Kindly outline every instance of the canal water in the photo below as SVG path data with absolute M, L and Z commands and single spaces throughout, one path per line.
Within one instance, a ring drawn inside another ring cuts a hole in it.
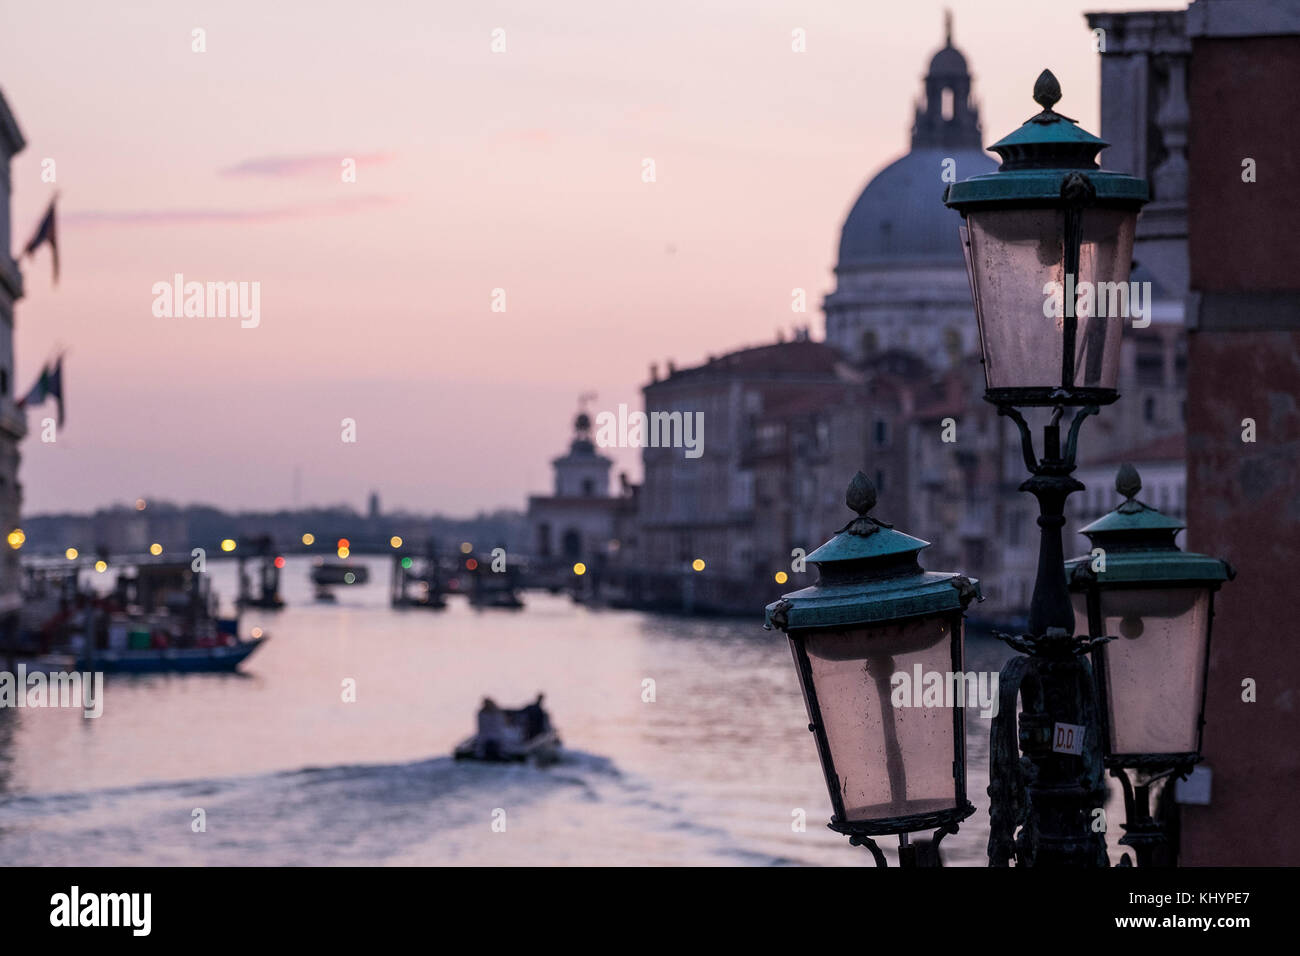
M 313 604 L 307 558 L 290 558 L 283 577 L 285 611 L 245 613 L 243 628 L 259 625 L 272 637 L 236 674 L 107 678 L 103 717 L 84 720 L 79 710 L 0 710 L 0 860 L 10 865 L 237 864 L 547 865 L 551 864 L 870 865 L 870 855 L 825 828 L 829 804 L 786 642 L 754 620 L 702 620 L 579 607 L 565 597 L 528 592 L 524 611 L 474 610 L 457 598 L 442 613 L 388 607 L 389 564 L 372 558 L 370 584 L 338 590 L 338 605 Z M 484 694 L 507 706 L 520 706 L 542 691 L 567 750 L 562 762 L 547 768 L 454 763 L 448 753 L 471 729 Z M 987 720 L 968 718 L 969 788 L 978 813 L 942 844 L 947 865 L 983 865 L 987 830 Z M 966 668 L 996 670 L 1007 653 L 991 642 L 973 642 Z M 234 566 L 214 566 L 214 589 L 228 599 L 235 593 Z M 355 681 L 355 702 L 344 702 L 344 682 Z M 643 701 L 645 681 L 654 681 L 654 702 Z M 807 829 L 793 827 L 803 810 Z

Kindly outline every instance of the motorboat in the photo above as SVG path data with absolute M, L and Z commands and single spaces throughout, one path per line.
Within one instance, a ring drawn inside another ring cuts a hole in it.
M 521 708 L 509 709 L 500 708 L 489 698 L 485 698 L 478 714 L 478 732 L 461 742 L 454 750 L 455 760 L 476 760 L 495 763 L 510 762 L 532 762 L 538 765 L 546 765 L 559 760 L 562 743 L 551 723 L 550 716 L 542 706 L 543 696 L 539 695 L 536 701 Z

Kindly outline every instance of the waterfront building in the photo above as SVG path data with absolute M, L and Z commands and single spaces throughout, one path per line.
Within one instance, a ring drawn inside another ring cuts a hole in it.
M 14 373 L 15 369 L 13 343 L 14 305 L 23 295 L 23 280 L 16 261 L 12 258 L 12 228 L 10 206 L 12 187 L 10 168 L 12 157 L 24 148 L 25 141 L 10 108 L 0 93 L 0 238 L 4 239 L 0 251 L 0 526 L 5 536 L 20 526 L 22 489 L 18 477 L 20 455 L 18 446 L 27 433 L 25 417 L 16 404 Z M 21 574 L 18 551 L 8 546 L 0 545 L 0 633 L 16 625 L 20 599 Z
M 774 574 L 789 567 L 793 547 L 814 548 L 821 542 L 808 529 L 797 500 L 796 487 L 820 501 L 819 481 L 833 447 L 831 415 L 860 390 L 859 379 L 836 349 L 800 333 L 794 340 L 748 348 L 711 359 L 698 367 L 671 369 L 662 379 L 656 375 L 643 387 L 644 410 L 703 415 L 704 453 L 698 458 L 687 457 L 682 448 L 648 447 L 643 450 L 644 481 L 639 501 L 639 548 L 623 556 L 630 601 L 655 606 L 689 605 L 697 610 L 740 610 L 758 594 L 780 591 Z
M 567 453 L 552 460 L 554 479 L 552 494 L 529 496 L 527 520 L 533 580 L 550 584 L 567 578 L 574 565 L 581 564 L 593 575 L 584 585 L 598 585 L 608 559 L 624 545 L 620 539 L 621 513 L 625 511 L 633 497 L 631 488 L 624 482 L 619 496 L 611 495 L 610 484 L 611 459 L 596 450 L 592 419 L 585 409 L 574 418 L 572 436 Z

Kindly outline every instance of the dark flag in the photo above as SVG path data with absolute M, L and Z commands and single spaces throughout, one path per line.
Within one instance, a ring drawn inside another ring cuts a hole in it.
M 24 251 L 24 255 L 31 255 L 44 243 L 49 243 L 52 253 L 54 283 L 58 283 L 59 265 L 55 212 L 55 200 L 52 199 L 47 211 L 38 228 L 36 233 L 26 246 Z
M 61 373 L 62 355 L 52 365 L 48 365 L 43 369 L 39 378 L 30 391 L 17 403 L 20 408 L 41 404 L 48 398 L 52 397 L 56 400 L 58 409 L 58 426 L 62 427 L 64 419 L 64 408 Z

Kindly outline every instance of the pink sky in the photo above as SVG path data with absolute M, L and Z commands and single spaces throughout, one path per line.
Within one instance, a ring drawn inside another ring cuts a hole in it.
M 636 5 L 587 0 L 563 3 L 212 3 L 150 2 L 126 13 L 102 3 L 5 4 L 0 85 L 29 143 L 13 163 L 13 249 L 26 243 L 55 187 L 60 191 L 61 284 L 52 286 L 47 250 L 24 266 L 28 295 L 16 306 L 17 389 L 25 391 L 52 350 L 64 346 L 68 420 L 56 443 L 24 442 L 25 512 L 84 509 L 143 496 L 232 507 L 291 505 L 294 467 L 302 468 L 302 504 L 353 503 L 378 489 L 386 507 L 458 513 L 524 505 L 527 493 L 549 490 L 549 460 L 563 450 L 579 392 L 596 391 L 595 410 L 638 405 L 650 362 L 689 365 L 731 348 L 771 341 L 777 330 L 808 322 L 819 337 L 842 218 L 871 174 L 905 151 L 921 76 L 942 39 L 942 5 L 734 0 Z M 1065 90 L 1059 109 L 1097 132 L 1098 62 L 1082 11 L 1184 7 L 1176 2 L 953 2 L 955 43 L 968 57 L 988 143 L 1035 112 L 1029 94 L 1038 71 L 1050 65 Z M 154 318 L 152 286 L 180 271 L 188 280 L 261 282 L 261 326 L 243 330 L 238 319 Z M 809 290 L 809 314 L 790 312 L 792 288 Z M 357 420 L 358 443 L 340 442 L 342 418 Z M 341 182 L 342 158 L 358 159 L 358 182 Z M 492 289 L 506 289 L 507 313 L 490 312 Z M 808 53 L 791 53 L 793 29 L 806 30 Z M 41 182 L 41 161 L 56 160 L 57 184 Z M 190 52 L 193 28 L 206 30 L 206 53 Z M 658 182 L 641 182 L 644 157 L 655 159 Z M 505 29 L 507 52 L 491 53 L 491 32 Z M 639 478 L 635 451 L 614 455 Z

